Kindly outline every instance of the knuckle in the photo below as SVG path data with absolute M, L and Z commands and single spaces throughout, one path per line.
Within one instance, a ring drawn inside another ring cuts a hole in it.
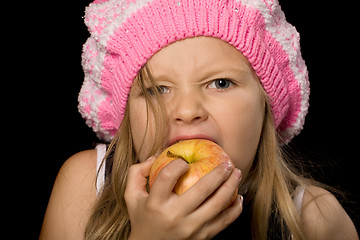
M 211 237 L 210 236 L 211 234 L 207 231 L 203 231 L 201 232 L 200 232 L 197 239 L 201 240 L 210 239 Z
M 157 178 L 162 181 L 166 182 L 172 179 L 173 174 L 172 173 L 171 169 L 167 168 L 163 168 L 160 172 Z
M 196 229 L 193 227 L 195 226 L 190 224 L 188 225 L 182 230 L 181 231 L 181 235 L 183 239 L 194 239 L 194 236 L 196 232 Z
M 220 210 L 224 209 L 224 208 L 226 205 L 225 201 L 222 200 L 224 199 L 216 199 L 213 203 L 213 209 L 216 210 Z
M 221 187 L 223 192 L 227 194 L 229 194 L 229 196 L 233 196 L 234 194 L 238 189 L 239 184 L 238 180 L 235 179 L 235 176 L 234 178 L 230 178 L 226 181 L 223 183 Z
M 161 170 L 158 176 L 158 177 L 164 181 L 170 181 L 176 179 L 187 167 L 188 169 L 188 164 L 186 163 L 182 160 L 176 159 L 171 162 Z
M 220 165 L 221 166 L 219 166 L 214 169 L 214 173 L 220 178 L 224 180 L 228 178 L 231 172 L 232 171 L 224 169 L 224 167 Z
M 174 229 L 178 227 L 179 225 L 180 220 L 178 216 L 175 214 L 167 214 L 165 219 L 166 227 L 169 229 Z
M 197 239 L 202 240 L 210 239 L 216 235 L 217 233 L 213 226 L 209 223 L 205 223 L 200 229 L 195 232 L 195 237 L 194 235 L 193 239 Z
M 235 185 L 228 181 L 227 181 L 223 183 L 222 186 L 223 190 L 227 193 L 227 192 L 231 193 L 235 193 L 234 192 L 236 188 L 236 185 Z
M 161 210 L 161 207 L 158 207 L 161 205 L 159 205 L 160 203 L 154 199 L 153 198 L 149 198 L 147 202 L 146 200 L 145 207 L 146 211 L 152 213 L 157 213 L 159 214 Z
M 135 175 L 137 171 L 137 167 L 139 167 L 135 164 L 133 165 L 131 165 L 128 170 L 128 179 Z
M 207 185 L 202 182 L 200 182 L 196 183 L 192 188 L 193 193 L 194 191 L 194 195 L 199 196 L 205 196 L 205 197 L 209 196 L 213 193 L 213 189 L 208 186 L 210 185 Z
M 150 213 L 155 217 L 159 219 L 161 223 L 163 229 L 165 229 L 170 232 L 178 232 L 176 236 L 182 236 L 183 232 L 184 231 L 176 231 L 182 228 L 178 228 L 181 227 L 182 217 L 178 214 L 176 212 L 165 209 L 163 209 L 158 205 L 154 203 L 155 204 L 148 204 L 147 209 L 147 210 L 152 212 Z
M 165 210 L 164 214 L 165 216 L 165 218 L 168 228 L 174 229 L 178 229 L 179 226 L 183 226 L 185 222 L 186 225 L 185 216 L 179 209 L 171 207 L 168 208 L 172 210 Z
M 231 223 L 235 220 L 233 215 L 229 214 L 223 219 L 222 225 L 223 223 L 224 228 L 228 227 Z

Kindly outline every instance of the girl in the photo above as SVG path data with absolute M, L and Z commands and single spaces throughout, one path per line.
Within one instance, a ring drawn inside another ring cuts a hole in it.
M 110 145 L 99 144 L 95 149 L 76 154 L 63 165 L 56 180 L 45 217 L 40 239 L 227 239 L 230 233 L 240 239 L 358 239 L 354 225 L 335 197 L 316 183 L 299 175 L 293 167 L 298 163 L 286 158 L 283 150 L 287 143 L 301 131 L 308 108 L 309 88 L 307 70 L 300 52 L 298 32 L 286 21 L 277 0 L 97 0 L 87 7 L 85 21 L 91 34 L 83 49 L 83 64 L 85 80 L 79 96 L 79 110 L 89 126 Z M 219 165 L 180 197 L 171 191 L 178 179 L 189 167 L 180 159 L 173 161 L 162 170 L 151 190 L 147 191 L 147 178 L 155 157 L 165 148 L 178 141 L 192 138 L 205 138 L 220 144 L 232 161 Z M 238 188 L 239 197 L 229 206 L 229 201 Z

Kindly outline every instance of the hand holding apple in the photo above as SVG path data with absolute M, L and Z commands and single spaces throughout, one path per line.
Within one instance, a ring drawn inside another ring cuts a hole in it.
M 230 161 L 228 156 L 220 146 L 210 140 L 202 139 L 192 139 L 179 142 L 167 148 L 159 155 L 150 169 L 149 180 L 149 184 L 150 190 L 161 169 L 163 168 L 172 161 L 176 159 L 181 159 L 185 161 L 189 164 L 189 170 L 179 178 L 173 190 L 176 194 L 180 195 L 186 191 L 192 186 L 201 178 L 221 163 Z M 237 192 L 236 190 L 230 204 L 236 199 Z
M 229 165 L 230 159 L 219 146 L 209 140 L 197 140 L 199 139 L 180 142 L 169 147 L 156 159 L 152 157 L 145 161 L 131 166 L 128 172 L 127 184 L 124 195 L 131 224 L 131 234 L 129 239 L 169 239 L 175 236 L 179 239 L 201 239 L 205 236 L 211 238 L 227 227 L 229 223 L 234 221 L 242 213 L 242 198 L 236 194 L 241 180 L 241 170 L 234 168 L 233 164 Z M 150 181 L 151 191 L 147 192 L 147 176 Z M 167 167 L 162 171 L 160 169 Z M 191 187 L 196 181 L 197 183 Z

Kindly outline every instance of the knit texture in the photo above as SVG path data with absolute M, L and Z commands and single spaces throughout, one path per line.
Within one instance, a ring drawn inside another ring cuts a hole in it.
M 263 87 L 270 99 L 276 128 L 283 141 L 288 142 L 302 130 L 308 109 L 309 92 L 308 72 L 304 61 L 301 56 L 298 31 L 286 21 L 285 16 L 277 0 L 120 0 L 96 0 L 86 8 L 85 22 L 91 35 L 83 47 L 82 64 L 85 75 L 84 83 L 79 95 L 79 111 L 86 120 L 87 125 L 93 128 L 99 137 L 107 141 L 112 139 L 121 123 L 124 115 L 130 89 L 133 81 L 141 68 L 151 56 L 164 47 L 178 40 L 199 36 L 207 36 L 222 39 L 235 47 L 248 59 L 259 78 Z

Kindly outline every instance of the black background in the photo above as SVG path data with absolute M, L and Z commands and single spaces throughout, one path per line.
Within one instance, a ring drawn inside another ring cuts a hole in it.
M 17 68 L 15 73 L 24 74 L 24 86 L 19 97 L 31 111 L 25 114 L 23 105 L 12 108 L 20 117 L 18 122 L 13 122 L 11 126 L 19 131 L 11 141 L 12 151 L 11 172 L 10 183 L 14 183 L 13 178 L 22 178 L 21 188 L 15 187 L 16 193 L 9 198 L 21 199 L 20 212 L 14 213 L 16 219 L 20 217 L 27 239 L 37 239 L 40 231 L 43 218 L 54 181 L 58 171 L 65 160 L 77 152 L 92 148 L 98 140 L 77 111 L 77 95 L 82 85 L 83 75 L 81 64 L 81 56 L 82 46 L 88 37 L 88 33 L 82 19 L 85 7 L 90 1 L 80 0 L 79 5 L 72 4 L 58 3 L 36 17 L 34 24 L 40 28 L 40 37 L 30 33 L 25 37 L 34 39 L 37 44 L 26 46 L 33 50 L 21 62 L 31 66 L 27 68 Z M 289 0 L 279 0 L 289 22 L 295 26 L 300 33 L 303 56 L 308 66 L 311 92 L 309 113 L 306 119 L 304 130 L 289 145 L 305 159 L 309 159 L 314 163 L 311 168 L 316 172 L 316 179 L 335 187 L 348 195 L 343 204 L 359 230 L 359 205 L 360 201 L 359 178 L 359 125 L 358 98 L 359 64 L 358 21 L 353 7 L 348 3 L 343 5 L 337 1 Z M 36 57 L 42 59 L 35 61 Z M 25 193 L 27 189 L 32 192 Z

